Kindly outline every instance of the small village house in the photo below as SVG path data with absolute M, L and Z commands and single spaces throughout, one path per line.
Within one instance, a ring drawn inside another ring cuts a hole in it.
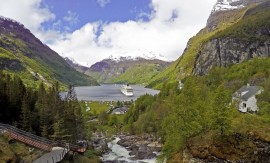
M 115 108 L 112 112 L 112 114 L 117 114 L 115 115 L 124 114 L 128 111 L 128 108 L 124 106 L 123 107 Z
M 234 102 L 235 102 L 237 106 L 239 111 L 242 112 L 256 112 L 258 109 L 256 97 L 256 95 L 260 94 L 263 90 L 263 88 L 259 86 L 250 86 L 250 84 L 246 84 L 248 85 L 243 86 L 235 92 L 232 96 L 233 103 Z

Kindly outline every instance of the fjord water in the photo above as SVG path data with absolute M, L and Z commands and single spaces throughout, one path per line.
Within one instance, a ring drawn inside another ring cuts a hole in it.
M 99 86 L 85 86 L 75 87 L 75 91 L 77 95 L 78 100 L 95 101 L 128 101 L 135 100 L 139 97 L 145 94 L 147 94 L 154 95 L 159 93 L 159 91 L 157 90 L 146 88 L 144 86 L 140 85 L 130 85 L 133 89 L 134 96 L 130 97 L 128 97 L 123 94 L 122 94 L 120 90 L 121 86 L 120 84 L 103 84 Z

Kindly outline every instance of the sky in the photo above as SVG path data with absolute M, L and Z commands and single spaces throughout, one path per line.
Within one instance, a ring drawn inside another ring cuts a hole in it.
M 213 7 L 217 0 L 75 0 L 0 0 L 0 15 L 6 17 L 14 19 L 25 25 L 33 34 L 63 57 L 67 57 L 72 58 L 82 65 L 89 66 L 103 59 L 111 57 L 130 56 L 134 57 L 143 56 L 155 56 L 158 58 L 169 61 L 173 61 L 179 58 L 182 54 L 186 46 L 188 40 L 204 27 Z

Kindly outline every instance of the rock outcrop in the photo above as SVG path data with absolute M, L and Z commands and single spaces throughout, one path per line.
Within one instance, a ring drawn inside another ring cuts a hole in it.
M 116 143 L 126 148 L 130 151 L 129 155 L 134 156 L 130 159 L 136 160 L 151 159 L 156 157 L 157 156 L 156 153 L 160 152 L 162 148 L 162 144 L 160 142 L 156 141 L 155 142 L 153 137 L 149 135 L 139 136 L 127 136 L 123 135 L 119 137 L 121 137 L 121 140 Z
M 245 12 L 238 13 L 238 15 L 242 15 L 240 20 L 239 20 L 232 25 L 224 24 L 228 27 L 220 30 L 213 36 L 209 38 L 202 43 L 194 61 L 194 64 L 192 73 L 195 75 L 204 75 L 208 73 L 211 68 L 216 67 L 225 67 L 245 61 L 249 60 L 256 57 L 270 57 L 270 34 L 269 19 L 270 15 L 269 11 L 270 7 L 270 2 L 268 1 L 246 10 Z M 208 30 L 213 30 L 218 23 L 216 23 L 217 19 L 213 20 L 213 16 L 210 16 L 208 24 Z M 226 11 L 226 13 L 220 12 L 214 14 L 227 14 L 228 17 L 230 17 L 230 11 Z M 228 19 L 224 18 L 223 23 Z M 234 20 L 231 17 L 231 20 L 236 21 L 238 18 Z M 235 12 L 234 15 L 237 15 Z
M 193 74 L 198 75 L 204 75 L 208 73 L 211 68 L 216 66 L 221 67 L 226 67 L 233 64 L 240 63 L 247 60 L 251 59 L 255 57 L 270 57 L 270 39 L 265 41 L 257 41 L 245 40 L 230 38 L 221 38 L 219 39 L 215 39 L 210 41 L 203 45 L 202 49 L 197 56 L 195 62 L 193 72 Z M 270 32 L 270 28 L 269 31 L 267 32 Z

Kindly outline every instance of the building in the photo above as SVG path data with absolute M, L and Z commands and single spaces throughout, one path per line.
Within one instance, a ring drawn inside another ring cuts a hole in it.
M 123 107 L 117 108 L 115 108 L 112 112 L 112 114 L 117 114 L 117 115 L 121 114 L 125 114 L 128 110 L 128 108 L 124 106 Z
M 182 81 L 179 81 L 178 88 L 180 90 L 183 88 L 184 84 L 183 85 Z
M 263 91 L 262 87 L 256 86 L 251 86 L 248 84 L 244 86 L 243 86 L 232 95 L 233 102 L 235 102 L 237 106 L 239 111 L 244 112 L 255 112 L 258 110 L 257 101 L 255 96 L 259 94 Z

